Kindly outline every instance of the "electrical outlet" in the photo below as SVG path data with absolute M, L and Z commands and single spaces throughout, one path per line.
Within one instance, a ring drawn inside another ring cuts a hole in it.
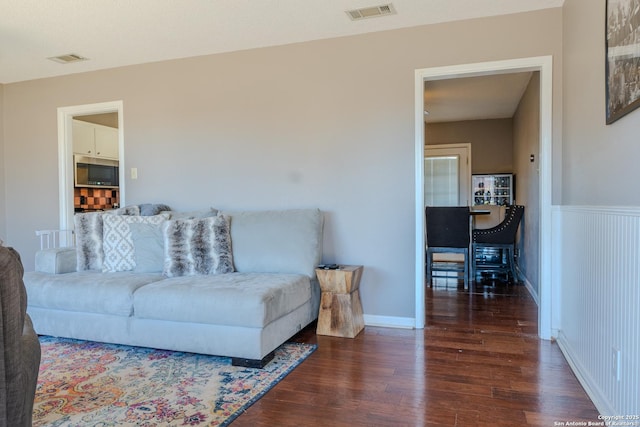
M 620 381 L 621 377 L 620 367 L 621 361 L 621 354 L 620 350 L 614 347 L 612 349 L 612 374 L 616 380 L 616 381 Z

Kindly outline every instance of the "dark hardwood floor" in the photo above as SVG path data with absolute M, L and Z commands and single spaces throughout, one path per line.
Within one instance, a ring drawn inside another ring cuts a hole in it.
M 426 291 L 427 317 L 425 330 L 410 330 L 368 327 L 354 339 L 316 336 L 314 326 L 303 330 L 294 340 L 318 344 L 317 350 L 306 360 L 235 421 L 232 426 L 555 426 L 555 422 L 580 421 L 598 421 L 598 412 L 573 374 L 556 344 L 537 338 L 537 306 L 524 286 L 487 280 L 473 286 L 471 294 L 463 289 L 458 282 L 442 279 Z

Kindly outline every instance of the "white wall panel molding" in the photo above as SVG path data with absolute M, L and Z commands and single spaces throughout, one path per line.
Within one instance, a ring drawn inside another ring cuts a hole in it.
M 560 279 L 561 314 L 559 320 L 558 343 L 574 371 L 600 412 L 606 415 L 640 415 L 640 307 L 640 207 L 562 206 L 555 211 L 560 237 L 561 250 L 556 278 Z

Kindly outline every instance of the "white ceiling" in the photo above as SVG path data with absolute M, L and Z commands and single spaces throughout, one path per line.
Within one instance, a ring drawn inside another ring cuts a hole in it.
M 9 83 L 137 64 L 367 33 L 435 23 L 522 12 L 562 6 L 563 0 L 265 0 L 0 0 L 0 84 Z M 531 73 L 521 73 L 427 82 L 424 102 L 430 113 L 424 121 L 434 122 L 512 117 Z M 352 9 L 382 5 L 390 2 L 397 13 L 353 22 L 345 12 Z M 67 64 L 56 63 L 46 58 L 75 53 L 89 60 Z
M 308 41 L 450 21 L 521 12 L 562 6 L 564 0 L 392 0 L 397 14 L 351 22 L 345 10 L 386 4 L 385 0 L 45 0 L 0 0 L 0 83 L 8 83 L 142 63 Z M 45 59 L 70 53 L 81 55 L 90 60 L 69 64 L 59 64 Z
M 424 115 L 425 123 L 431 123 L 466 120 L 491 119 L 512 118 L 531 78 L 532 72 L 519 72 L 521 73 L 500 74 L 476 77 L 450 79 L 429 81 L 425 82 L 425 110 L 430 113 Z

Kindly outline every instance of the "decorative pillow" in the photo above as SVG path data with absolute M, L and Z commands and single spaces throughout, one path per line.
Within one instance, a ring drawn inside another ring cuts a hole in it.
M 160 273 L 163 271 L 164 257 L 164 240 L 161 225 L 142 223 L 129 223 L 134 249 L 135 263 L 134 272 L 145 273 Z
M 103 229 L 103 241 L 104 259 L 102 265 L 102 271 L 107 272 L 127 271 L 135 269 L 135 250 L 132 238 L 129 224 L 134 223 L 142 223 L 159 225 L 164 221 L 168 219 L 168 215 L 162 213 L 161 215 L 151 216 L 113 215 L 104 215 L 103 220 L 104 224 Z
M 104 211 L 103 213 L 105 214 L 114 215 L 124 215 L 135 216 L 140 215 L 140 207 L 136 205 L 132 205 L 116 209 Z
M 162 212 L 171 210 L 171 208 L 165 204 L 150 204 L 140 204 L 139 207 L 141 216 L 151 216 L 159 214 Z
M 77 271 L 92 270 L 101 270 L 103 262 L 103 212 L 91 212 L 89 213 L 79 213 L 74 215 L 74 225 L 76 238 L 77 254 Z
M 164 249 L 164 275 L 168 277 L 194 275 L 204 275 L 229 273 L 234 272 L 230 233 L 230 218 L 224 214 L 213 217 L 193 219 L 182 219 L 166 221 L 163 225 Z

